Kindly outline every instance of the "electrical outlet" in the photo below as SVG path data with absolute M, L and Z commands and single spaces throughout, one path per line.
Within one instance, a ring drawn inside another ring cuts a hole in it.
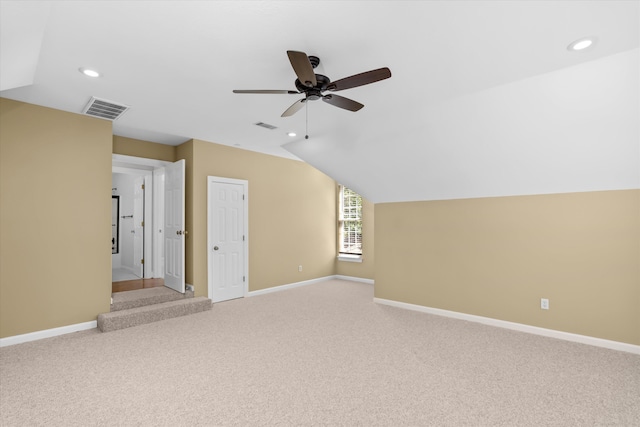
M 548 310 L 549 310 L 549 299 L 543 298 L 541 298 L 540 303 L 541 309 Z
M 302 265 L 299 265 L 298 267 L 298 271 L 301 272 L 302 272 L 302 267 L 303 269 Z

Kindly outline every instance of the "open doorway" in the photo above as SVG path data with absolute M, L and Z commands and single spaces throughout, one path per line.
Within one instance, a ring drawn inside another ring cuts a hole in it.
M 141 279 L 145 278 L 144 265 L 144 248 L 151 242 L 145 242 L 144 230 L 145 216 L 145 179 L 148 175 L 141 171 L 123 169 L 119 172 L 112 172 L 112 201 L 114 201 L 112 208 L 112 251 L 112 281 L 116 282 Z
M 140 289 L 150 287 L 167 286 L 184 293 L 184 278 L 182 273 L 176 282 L 175 271 L 184 272 L 183 249 L 180 253 L 181 257 L 175 258 L 176 238 L 165 238 L 167 225 L 165 209 L 173 221 L 175 209 L 174 191 L 166 204 L 166 193 L 171 187 L 164 188 L 167 178 L 172 186 L 176 186 L 174 177 L 177 165 L 182 170 L 180 187 L 183 194 L 184 180 L 184 160 L 175 164 L 163 161 L 119 155 L 114 154 L 112 160 L 112 198 L 118 200 L 111 205 L 117 206 L 117 214 L 112 212 L 112 228 L 114 232 L 112 236 L 112 292 Z M 180 231 L 182 247 L 184 226 L 182 221 L 176 229 Z M 178 211 L 184 211 L 184 200 L 182 196 Z M 171 259 L 168 263 L 165 256 L 167 249 Z M 168 283 L 164 283 L 168 273 Z
M 151 171 L 125 168 L 121 167 L 112 172 L 112 227 L 113 231 L 112 236 L 112 292 L 116 292 L 140 289 L 150 287 L 163 286 L 162 270 L 153 268 L 154 251 L 162 250 L 162 244 L 158 248 L 153 243 L 153 234 L 146 225 L 152 225 L 154 216 L 152 199 L 153 177 Z M 118 213 L 115 215 L 116 205 Z

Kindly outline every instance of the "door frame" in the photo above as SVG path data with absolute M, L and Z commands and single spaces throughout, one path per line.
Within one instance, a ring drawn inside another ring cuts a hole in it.
M 145 227 L 145 223 L 149 223 L 147 218 L 149 213 L 145 203 L 149 201 L 145 193 L 145 188 L 151 188 L 148 183 L 146 177 L 149 175 L 137 175 L 133 181 L 134 188 L 133 191 L 133 219 L 132 226 L 134 231 L 133 238 L 133 273 L 141 278 L 149 278 L 149 261 L 145 262 L 143 260 L 149 258 L 149 250 L 152 246 L 152 239 L 148 239 L 148 227 Z
M 153 242 L 150 244 L 145 244 L 144 257 L 145 261 L 144 270 L 144 278 L 163 277 L 164 266 L 160 264 L 160 254 L 162 249 L 163 241 L 158 231 L 164 226 L 158 224 L 158 213 L 162 211 L 163 205 L 161 201 L 163 197 L 161 186 L 156 184 L 163 173 L 159 174 L 157 171 L 174 162 L 116 154 L 112 154 L 112 173 L 131 173 L 132 171 L 138 174 L 145 175 L 145 189 L 152 188 L 152 192 L 146 193 L 152 197 L 145 197 L 145 224 L 151 224 L 151 227 L 144 227 L 144 237 L 146 242 Z
M 213 284 L 211 279 L 213 271 L 213 266 L 211 260 L 210 254 L 215 243 L 211 241 L 211 235 L 210 231 L 213 223 L 213 218 L 212 201 L 209 196 L 212 186 L 216 183 L 221 183 L 242 185 L 244 197 L 243 204 L 244 213 L 243 224 L 245 240 L 243 246 L 243 270 L 244 282 L 243 297 L 248 296 L 249 282 L 249 253 L 248 249 L 249 245 L 249 193 L 248 189 L 249 181 L 245 180 L 214 176 L 207 176 L 207 267 L 208 297 L 213 300 Z

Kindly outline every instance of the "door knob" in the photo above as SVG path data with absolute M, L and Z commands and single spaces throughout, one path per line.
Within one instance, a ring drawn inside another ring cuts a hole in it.
M 182 235 L 182 231 L 181 230 L 177 230 L 179 231 L 176 231 L 177 236 L 178 235 Z
M 214 246 L 213 250 L 215 251 L 219 250 L 219 247 L 218 246 Z

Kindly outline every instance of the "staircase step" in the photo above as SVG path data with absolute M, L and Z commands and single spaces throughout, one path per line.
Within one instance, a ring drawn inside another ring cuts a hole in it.
M 125 310 L 148 305 L 153 305 L 171 301 L 180 300 L 193 297 L 193 291 L 187 291 L 183 294 L 166 287 L 155 287 L 129 291 L 113 293 L 113 301 L 110 312 Z
M 98 329 L 104 332 L 112 331 L 154 322 L 167 319 L 210 310 L 212 306 L 211 299 L 204 297 L 197 297 L 183 299 L 128 309 L 99 314 L 97 319 Z

